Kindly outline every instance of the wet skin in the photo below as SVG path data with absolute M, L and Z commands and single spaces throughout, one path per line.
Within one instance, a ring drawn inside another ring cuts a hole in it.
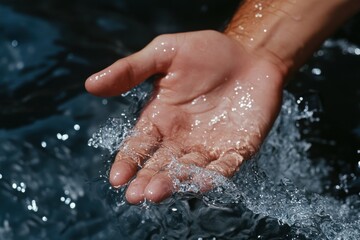
M 112 65 L 87 79 L 85 88 L 92 94 L 103 97 L 116 96 L 129 90 L 154 74 L 162 76 L 155 82 L 155 89 L 152 98 L 143 110 L 135 127 L 134 133 L 125 140 L 118 152 L 110 172 L 110 183 L 116 187 L 126 184 L 135 176 L 127 188 L 126 197 L 128 202 L 136 204 L 146 200 L 157 202 L 164 200 L 177 190 L 173 183 L 174 178 L 184 181 L 190 181 L 199 186 L 202 192 L 209 190 L 213 186 L 211 178 L 204 178 L 202 174 L 191 174 L 185 170 L 194 165 L 230 178 L 236 172 L 243 161 L 250 158 L 259 148 L 271 127 L 280 107 L 283 79 L 280 67 L 270 60 L 271 56 L 266 57 L 240 43 L 232 37 L 213 31 L 193 32 L 159 36 L 141 51 L 119 60 Z M 174 158 L 181 165 L 182 171 L 172 171 Z

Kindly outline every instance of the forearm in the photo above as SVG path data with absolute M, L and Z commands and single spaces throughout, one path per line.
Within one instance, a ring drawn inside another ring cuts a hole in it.
M 242 42 L 251 51 L 257 54 L 261 57 L 269 58 L 269 60 L 280 67 L 285 77 L 295 69 L 299 68 L 318 46 L 346 20 L 355 13 L 360 10 L 360 0 L 259 0 L 244 0 L 242 4 L 225 31 L 225 33 Z

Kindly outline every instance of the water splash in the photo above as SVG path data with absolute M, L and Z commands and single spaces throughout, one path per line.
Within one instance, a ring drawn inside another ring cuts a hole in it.
M 227 179 L 212 172 L 207 172 L 195 166 L 187 170 L 195 174 L 204 174 L 216 181 L 216 187 L 211 191 L 201 197 L 202 201 L 209 207 L 224 209 L 228 211 L 233 211 L 243 205 L 254 213 L 274 218 L 281 224 L 290 225 L 293 236 L 304 236 L 308 238 L 329 239 L 358 239 L 360 231 L 360 212 L 358 207 L 360 200 L 357 196 L 342 202 L 331 197 L 318 194 L 323 192 L 330 168 L 325 162 L 313 163 L 307 156 L 307 152 L 311 145 L 302 139 L 296 122 L 300 120 L 318 121 L 313 112 L 306 107 L 301 112 L 298 107 L 299 101 L 286 92 L 280 115 L 275 123 L 273 128 L 257 156 L 243 164 L 240 170 L 232 180 Z M 92 138 L 92 145 L 106 148 L 112 153 L 130 131 L 131 124 L 123 120 L 111 119 Z M 174 209 L 174 199 L 189 196 L 199 198 L 199 186 L 189 181 L 179 181 L 174 178 L 174 184 L 179 189 L 175 198 L 168 200 L 159 207 L 153 207 L 147 202 L 143 203 L 142 207 L 153 214 L 145 214 L 139 221 L 144 224 L 150 220 L 154 223 L 157 217 L 170 219 L 161 214 L 167 214 L 168 209 Z M 123 208 L 124 204 L 129 208 L 124 199 L 125 188 L 112 192 L 112 198 L 115 199 L 116 212 L 121 213 L 121 219 L 130 211 L 135 212 L 133 205 L 128 211 Z M 174 159 L 171 167 L 173 172 L 181 171 L 183 166 Z M 186 204 L 182 203 L 180 209 L 184 209 Z M 192 214 L 187 210 L 183 214 L 187 215 Z M 183 229 L 187 224 L 182 222 Z M 162 231 L 170 231 L 162 227 Z
M 148 91 L 144 91 L 144 88 L 150 87 L 145 84 L 133 89 L 121 95 L 128 103 L 126 107 L 124 107 L 124 112 L 120 114 L 120 117 L 112 117 L 108 119 L 106 123 L 95 132 L 89 140 L 88 145 L 98 149 L 98 147 L 109 150 L 110 154 L 114 154 L 118 150 L 120 145 L 127 135 L 128 136 L 131 132 L 131 130 L 136 120 L 136 115 L 138 110 L 146 101 L 148 97 Z

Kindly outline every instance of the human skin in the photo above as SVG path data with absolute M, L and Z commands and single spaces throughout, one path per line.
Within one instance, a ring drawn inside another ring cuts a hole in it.
M 126 198 L 129 203 L 136 204 L 146 200 L 158 203 L 177 191 L 174 180 L 191 181 L 203 192 L 213 187 L 212 178 L 204 175 L 200 172 L 190 174 L 189 170 L 194 165 L 204 170 L 230 177 L 236 172 L 243 161 L 250 158 L 259 148 L 270 129 L 279 111 L 282 95 L 282 90 L 288 76 L 304 63 L 321 42 L 348 18 L 360 9 L 360 0 L 316 0 L 300 1 L 293 0 L 261 1 L 245 0 L 241 5 L 224 33 L 209 30 L 203 31 L 162 35 L 156 38 L 141 51 L 119 60 L 110 66 L 88 78 L 85 84 L 87 90 L 94 95 L 103 97 L 116 96 L 129 90 L 153 75 L 159 76 L 154 85 L 153 97 L 143 109 L 132 134 L 122 144 L 111 168 L 109 181 L 115 188 L 129 183 L 126 193 Z M 174 160 L 181 165 L 181 171 L 172 171 Z

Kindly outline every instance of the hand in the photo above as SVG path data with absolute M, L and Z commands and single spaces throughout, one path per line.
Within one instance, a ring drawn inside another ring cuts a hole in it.
M 147 78 L 156 74 L 160 76 L 156 82 L 153 97 L 143 110 L 135 127 L 134 133 L 125 140 L 115 159 L 110 172 L 110 183 L 115 187 L 123 185 L 136 175 L 135 179 L 130 183 L 126 192 L 127 201 L 134 204 L 147 200 L 158 202 L 168 197 L 176 190 L 173 184 L 174 176 L 181 181 L 190 180 L 199 185 L 202 192 L 212 187 L 211 179 L 204 179 L 200 176 L 191 176 L 184 171 L 170 173 L 171 163 L 174 158 L 185 170 L 188 166 L 195 165 L 204 169 L 216 172 L 226 177 L 231 177 L 243 162 L 256 152 L 271 127 L 280 107 L 283 79 L 280 68 L 265 57 L 249 50 L 233 38 L 215 31 L 193 32 L 159 36 L 141 51 L 118 61 L 104 70 L 91 76 L 86 82 L 86 87 L 89 92 L 98 96 L 114 96 L 129 90 Z

